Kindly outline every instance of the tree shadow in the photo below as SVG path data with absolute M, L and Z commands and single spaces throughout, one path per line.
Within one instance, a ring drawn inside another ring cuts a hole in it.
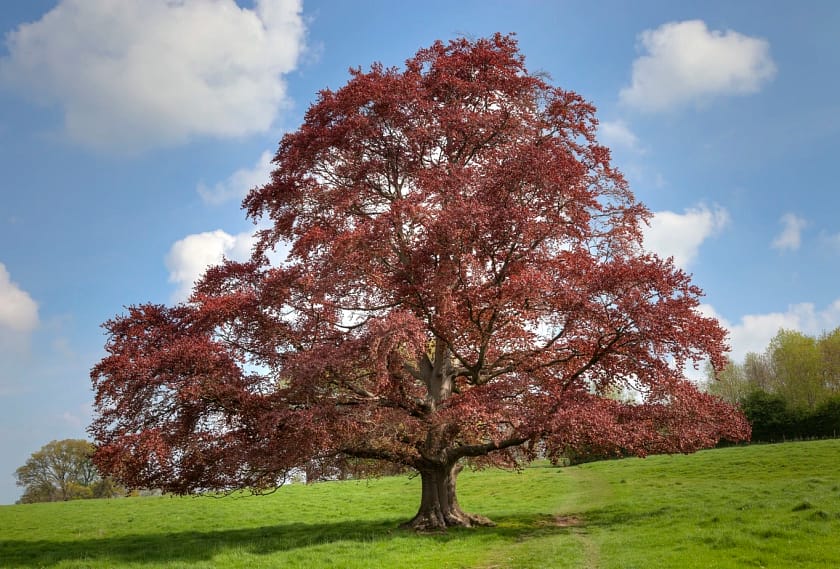
M 296 523 L 252 528 L 128 535 L 74 540 L 0 540 L 0 564 L 4 567 L 50 567 L 64 562 L 81 561 L 121 564 L 162 564 L 168 562 L 208 562 L 218 555 L 230 550 L 255 555 L 263 555 L 344 541 L 361 542 L 387 541 L 397 538 L 408 538 L 446 542 L 453 539 L 463 539 L 466 531 L 484 539 L 519 541 L 548 533 L 566 533 L 569 529 L 546 523 L 543 517 L 517 518 L 500 518 L 498 527 L 466 529 L 459 528 L 436 534 L 417 534 L 409 530 L 397 529 L 401 520 L 394 519 L 370 521 L 354 520 L 315 524 Z

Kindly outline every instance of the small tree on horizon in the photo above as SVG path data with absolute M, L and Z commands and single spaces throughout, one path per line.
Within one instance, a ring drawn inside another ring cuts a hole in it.
M 24 488 L 24 493 L 18 502 L 25 503 L 64 501 L 89 498 L 109 498 L 123 493 L 123 489 L 119 488 L 112 480 L 100 476 L 92 460 L 94 448 L 90 442 L 82 439 L 66 439 L 51 441 L 29 456 L 25 464 L 15 470 L 16 484 Z
M 249 262 L 228 262 L 209 269 L 188 302 L 170 307 L 149 304 L 133 307 L 106 323 L 108 355 L 92 370 L 97 415 L 90 429 L 97 443 L 96 465 L 131 487 L 154 487 L 177 493 L 277 486 L 294 467 L 345 469 L 362 460 L 367 474 L 395 466 L 419 472 L 422 484 L 418 514 L 406 525 L 421 530 L 491 523 L 485 517 L 464 512 L 457 503 L 456 480 L 462 467 L 515 466 L 544 452 L 553 459 L 573 449 L 605 455 L 687 452 L 750 436 L 742 414 L 719 399 L 703 393 L 683 377 L 684 366 L 708 359 L 722 367 L 726 335 L 717 322 L 697 312 L 701 292 L 683 271 L 641 248 L 641 231 L 649 215 L 610 161 L 609 151 L 597 143 L 594 107 L 575 93 L 552 86 L 542 76 L 529 73 L 513 37 L 497 35 L 492 38 L 438 42 L 409 59 L 403 68 L 354 70 L 346 87 L 322 91 L 299 129 L 282 138 L 269 184 L 253 189 L 243 204 L 250 218 L 269 221 Z M 639 401 L 621 401 L 613 396 L 628 386 L 639 391 Z M 268 253 L 288 250 L 282 263 L 270 264 Z

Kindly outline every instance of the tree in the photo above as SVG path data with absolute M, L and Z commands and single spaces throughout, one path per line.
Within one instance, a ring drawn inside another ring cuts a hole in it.
M 753 440 L 769 442 L 777 442 L 800 437 L 801 420 L 796 413 L 790 410 L 786 401 L 781 395 L 768 393 L 761 390 L 756 390 L 747 395 L 742 403 L 743 410 L 752 427 L 752 436 Z
M 840 395 L 840 327 L 839 327 L 830 332 L 823 333 L 817 340 L 822 362 L 822 367 L 823 384 L 827 391 L 831 393 L 834 397 Z
M 770 356 L 767 352 L 761 354 L 752 352 L 746 354 L 743 366 L 745 379 L 752 390 L 761 390 L 767 392 L 771 392 L 775 384 L 775 379 Z
M 807 433 L 809 436 L 837 438 L 840 433 L 840 396 L 836 395 L 821 402 L 809 418 L 809 428 Z
M 298 130 L 282 138 L 269 184 L 253 190 L 243 202 L 250 218 L 268 220 L 250 261 L 211 267 L 185 305 L 137 305 L 106 323 L 108 355 L 92 370 L 97 415 L 90 429 L 98 444 L 96 465 L 131 486 L 159 487 L 171 492 L 275 487 L 293 468 L 344 469 L 359 463 L 414 469 L 423 482 L 418 513 L 407 525 L 420 530 L 490 523 L 459 508 L 455 482 L 462 467 L 514 466 L 543 452 L 555 459 L 576 448 L 605 455 L 686 452 L 749 436 L 749 426 L 738 412 L 718 398 L 700 392 L 681 375 L 685 365 L 708 358 L 721 367 L 726 335 L 718 323 L 696 311 L 701 292 L 674 263 L 643 251 L 640 232 L 649 216 L 596 140 L 594 108 L 575 93 L 557 88 L 527 70 L 514 38 L 500 35 L 487 39 L 438 42 L 409 59 L 402 70 L 374 64 L 368 73 L 353 69 L 346 87 L 322 91 Z M 639 392 L 639 401 L 621 401 L 609 396 L 627 387 Z M 271 264 L 270 251 L 289 251 L 283 262 Z
M 823 359 L 817 339 L 796 331 L 781 329 L 771 341 L 768 350 L 773 369 L 775 382 L 774 391 L 782 396 L 792 408 L 811 411 L 828 396 L 823 371 Z
M 59 501 L 97 497 L 112 497 L 121 491 L 111 480 L 101 478 L 91 459 L 94 451 L 93 445 L 87 441 L 79 439 L 66 439 L 48 443 L 31 455 L 24 465 L 18 468 L 15 473 L 18 486 L 24 487 L 24 493 L 19 502 L 24 503 Z
M 726 359 L 727 363 L 723 369 L 719 371 L 714 369 L 711 363 L 707 363 L 706 373 L 708 392 L 719 397 L 732 404 L 739 404 L 751 391 L 751 386 L 747 379 L 744 366 L 739 365 L 730 359 Z

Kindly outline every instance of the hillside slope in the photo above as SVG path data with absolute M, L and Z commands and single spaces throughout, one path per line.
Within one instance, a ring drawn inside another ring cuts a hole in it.
M 149 568 L 330 567 L 354 569 L 400 567 L 431 568 L 633 568 L 840 567 L 840 440 L 718 449 L 687 456 L 664 456 L 601 462 L 559 469 L 540 463 L 520 473 L 493 471 L 462 474 L 459 484 L 464 509 L 488 515 L 499 524 L 494 528 L 451 531 L 445 534 L 417 535 L 396 528 L 414 514 L 419 498 L 419 479 L 399 478 L 286 486 L 270 496 L 237 496 L 222 498 L 144 498 L 0 507 L 0 567 L 100 568 L 123 567 Z

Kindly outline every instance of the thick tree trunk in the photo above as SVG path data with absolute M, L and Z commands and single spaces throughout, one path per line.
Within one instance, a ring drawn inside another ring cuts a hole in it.
M 456 479 L 462 468 L 460 464 L 442 465 L 420 469 L 422 486 L 421 503 L 418 512 L 413 519 L 405 523 L 403 527 L 420 531 L 437 531 L 444 530 L 448 527 L 492 526 L 494 522 L 483 516 L 465 513 L 459 506 L 456 494 Z

